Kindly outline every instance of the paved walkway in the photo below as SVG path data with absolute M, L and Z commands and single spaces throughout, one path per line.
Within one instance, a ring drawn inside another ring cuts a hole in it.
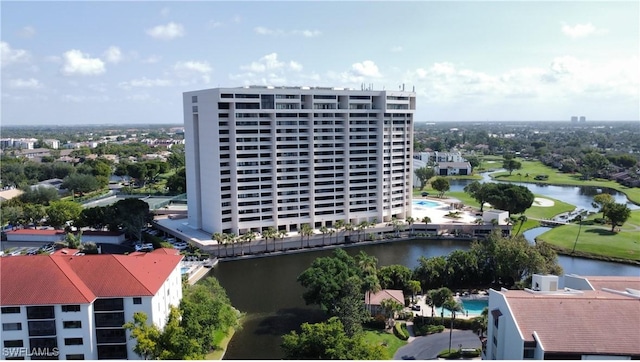
M 445 329 L 442 333 L 438 333 L 427 336 L 414 337 L 411 342 L 397 350 L 393 358 L 395 360 L 415 359 L 420 360 L 437 359 L 437 355 L 442 351 L 449 348 L 449 338 L 450 336 L 449 329 Z M 481 342 L 477 335 L 473 331 L 467 330 L 452 330 L 452 343 L 451 341 L 452 350 L 458 349 L 461 344 L 463 348 L 481 348 Z M 412 333 L 413 328 L 409 329 Z

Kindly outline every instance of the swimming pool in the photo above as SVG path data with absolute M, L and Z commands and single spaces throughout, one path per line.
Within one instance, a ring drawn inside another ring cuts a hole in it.
M 440 203 L 434 202 L 435 201 L 423 200 L 415 200 L 411 202 L 413 203 L 413 205 L 421 206 L 430 208 L 434 208 L 440 206 Z
M 488 307 L 488 299 L 460 299 L 463 305 L 464 310 L 461 312 L 466 315 L 468 313 L 469 316 L 480 316 L 485 307 Z M 449 310 L 444 309 L 444 317 L 450 317 L 451 314 Z M 436 316 L 441 316 L 441 308 L 435 308 Z M 460 312 L 455 315 L 460 316 Z
M 188 273 L 190 268 L 186 267 L 181 267 L 181 274 L 186 274 Z

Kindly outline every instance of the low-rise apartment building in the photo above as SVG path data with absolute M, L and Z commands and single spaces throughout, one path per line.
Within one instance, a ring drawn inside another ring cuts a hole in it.
M 1 280 L 0 298 L 2 327 L 2 359 L 140 359 L 133 351 L 136 342 L 122 325 L 133 320 L 134 312 L 146 312 L 149 321 L 162 328 L 165 324 L 171 306 L 178 306 L 182 297 L 182 285 L 180 269 L 181 256 L 172 249 L 158 249 L 150 253 L 134 253 L 130 255 L 75 255 L 58 252 L 52 255 L 17 256 L 0 258 Z
M 563 277 L 564 286 L 559 286 L 559 277 L 550 275 L 533 275 L 532 289 L 518 290 L 489 290 L 489 314 L 487 338 L 483 346 L 483 359 L 504 359 L 511 360 L 534 359 L 596 359 L 619 360 L 640 359 L 640 277 L 582 277 L 568 274 Z

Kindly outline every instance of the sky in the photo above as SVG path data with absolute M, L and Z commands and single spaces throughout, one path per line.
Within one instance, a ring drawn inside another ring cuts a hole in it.
M 415 90 L 417 97 L 416 122 L 473 121 L 513 121 L 570 120 L 571 116 L 584 116 L 589 120 L 640 120 L 640 2 L 636 1 L 406 1 L 230 1 L 141 1 L 137 2 L 107 1 L 2 1 L 0 5 L 1 33 L 1 125 L 55 125 L 183 123 L 182 92 L 201 89 L 253 85 L 346 87 L 360 90 L 363 86 L 379 90 Z

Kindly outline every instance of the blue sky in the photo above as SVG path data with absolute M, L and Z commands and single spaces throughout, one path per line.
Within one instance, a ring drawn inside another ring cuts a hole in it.
M 620 2 L 478 1 L 464 2 L 318 1 L 308 2 L 240 1 L 160 2 L 57 2 L 1 1 L 2 119 L 3 125 L 182 123 L 182 92 L 197 89 L 251 85 L 330 86 L 360 89 L 363 83 L 377 89 L 414 89 L 418 95 L 416 121 L 569 120 L 572 115 L 584 115 L 589 120 L 640 120 L 640 6 L 638 1 Z

